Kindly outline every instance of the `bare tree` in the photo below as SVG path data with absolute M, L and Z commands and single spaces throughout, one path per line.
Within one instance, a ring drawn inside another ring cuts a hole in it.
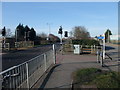
M 47 34 L 43 32 L 37 35 L 38 36 L 42 38 L 46 38 L 47 36 Z
M 11 29 L 8 28 L 6 31 L 6 37 L 12 37 L 12 34 Z
M 90 35 L 86 28 L 83 26 L 75 26 L 72 31 L 73 31 L 73 35 L 75 38 L 76 39 L 85 39 L 90 37 Z
M 72 36 L 73 38 L 73 31 L 71 31 L 69 33 L 71 38 Z

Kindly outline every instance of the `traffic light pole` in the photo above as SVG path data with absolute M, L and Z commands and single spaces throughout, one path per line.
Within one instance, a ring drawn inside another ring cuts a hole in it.
M 6 44 L 5 39 L 5 35 L 3 38 L 3 45 L 5 50 L 6 47 L 5 42 Z
M 61 36 L 61 40 L 60 44 L 62 45 L 62 33 Z

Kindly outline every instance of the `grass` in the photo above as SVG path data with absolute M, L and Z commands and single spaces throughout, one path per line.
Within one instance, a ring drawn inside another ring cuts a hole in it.
M 74 83 L 78 83 L 77 87 L 78 86 L 83 85 L 96 85 L 98 89 L 109 88 L 120 88 L 120 73 L 116 72 L 102 71 L 101 69 L 93 68 L 85 68 L 87 69 L 82 69 L 78 70 L 75 72 L 74 73 Z

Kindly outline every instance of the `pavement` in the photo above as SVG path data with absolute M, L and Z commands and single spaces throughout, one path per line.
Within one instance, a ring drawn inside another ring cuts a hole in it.
M 91 67 L 95 68 L 99 68 L 103 70 L 115 71 L 119 71 L 118 66 L 119 68 L 118 51 L 117 53 L 118 49 L 117 51 L 118 48 L 115 47 L 115 48 L 111 50 L 109 49 L 107 53 L 111 54 L 112 59 L 113 58 L 112 62 L 107 56 L 106 59 L 105 58 L 104 63 L 105 67 L 103 67 L 99 64 L 101 63 L 97 63 L 97 57 L 96 55 L 86 54 L 81 55 L 67 54 L 62 55 L 61 53 L 57 53 L 57 58 L 56 56 L 57 62 L 56 60 L 57 64 L 57 67 L 55 68 L 54 69 L 51 73 L 47 79 L 47 80 L 44 84 L 43 86 L 42 84 L 42 88 L 50 88 L 54 89 L 59 88 L 71 88 L 72 81 L 73 81 L 72 77 L 73 73 L 74 72 L 79 69 L 86 68 L 91 68 Z M 112 53 L 112 52 L 117 52 L 113 54 Z

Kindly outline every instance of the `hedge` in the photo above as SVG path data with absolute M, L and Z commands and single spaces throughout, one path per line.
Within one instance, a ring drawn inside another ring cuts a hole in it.
M 72 40 L 72 44 L 87 45 L 95 45 L 99 46 L 100 45 L 99 41 L 92 39 L 82 39 L 80 40 Z

